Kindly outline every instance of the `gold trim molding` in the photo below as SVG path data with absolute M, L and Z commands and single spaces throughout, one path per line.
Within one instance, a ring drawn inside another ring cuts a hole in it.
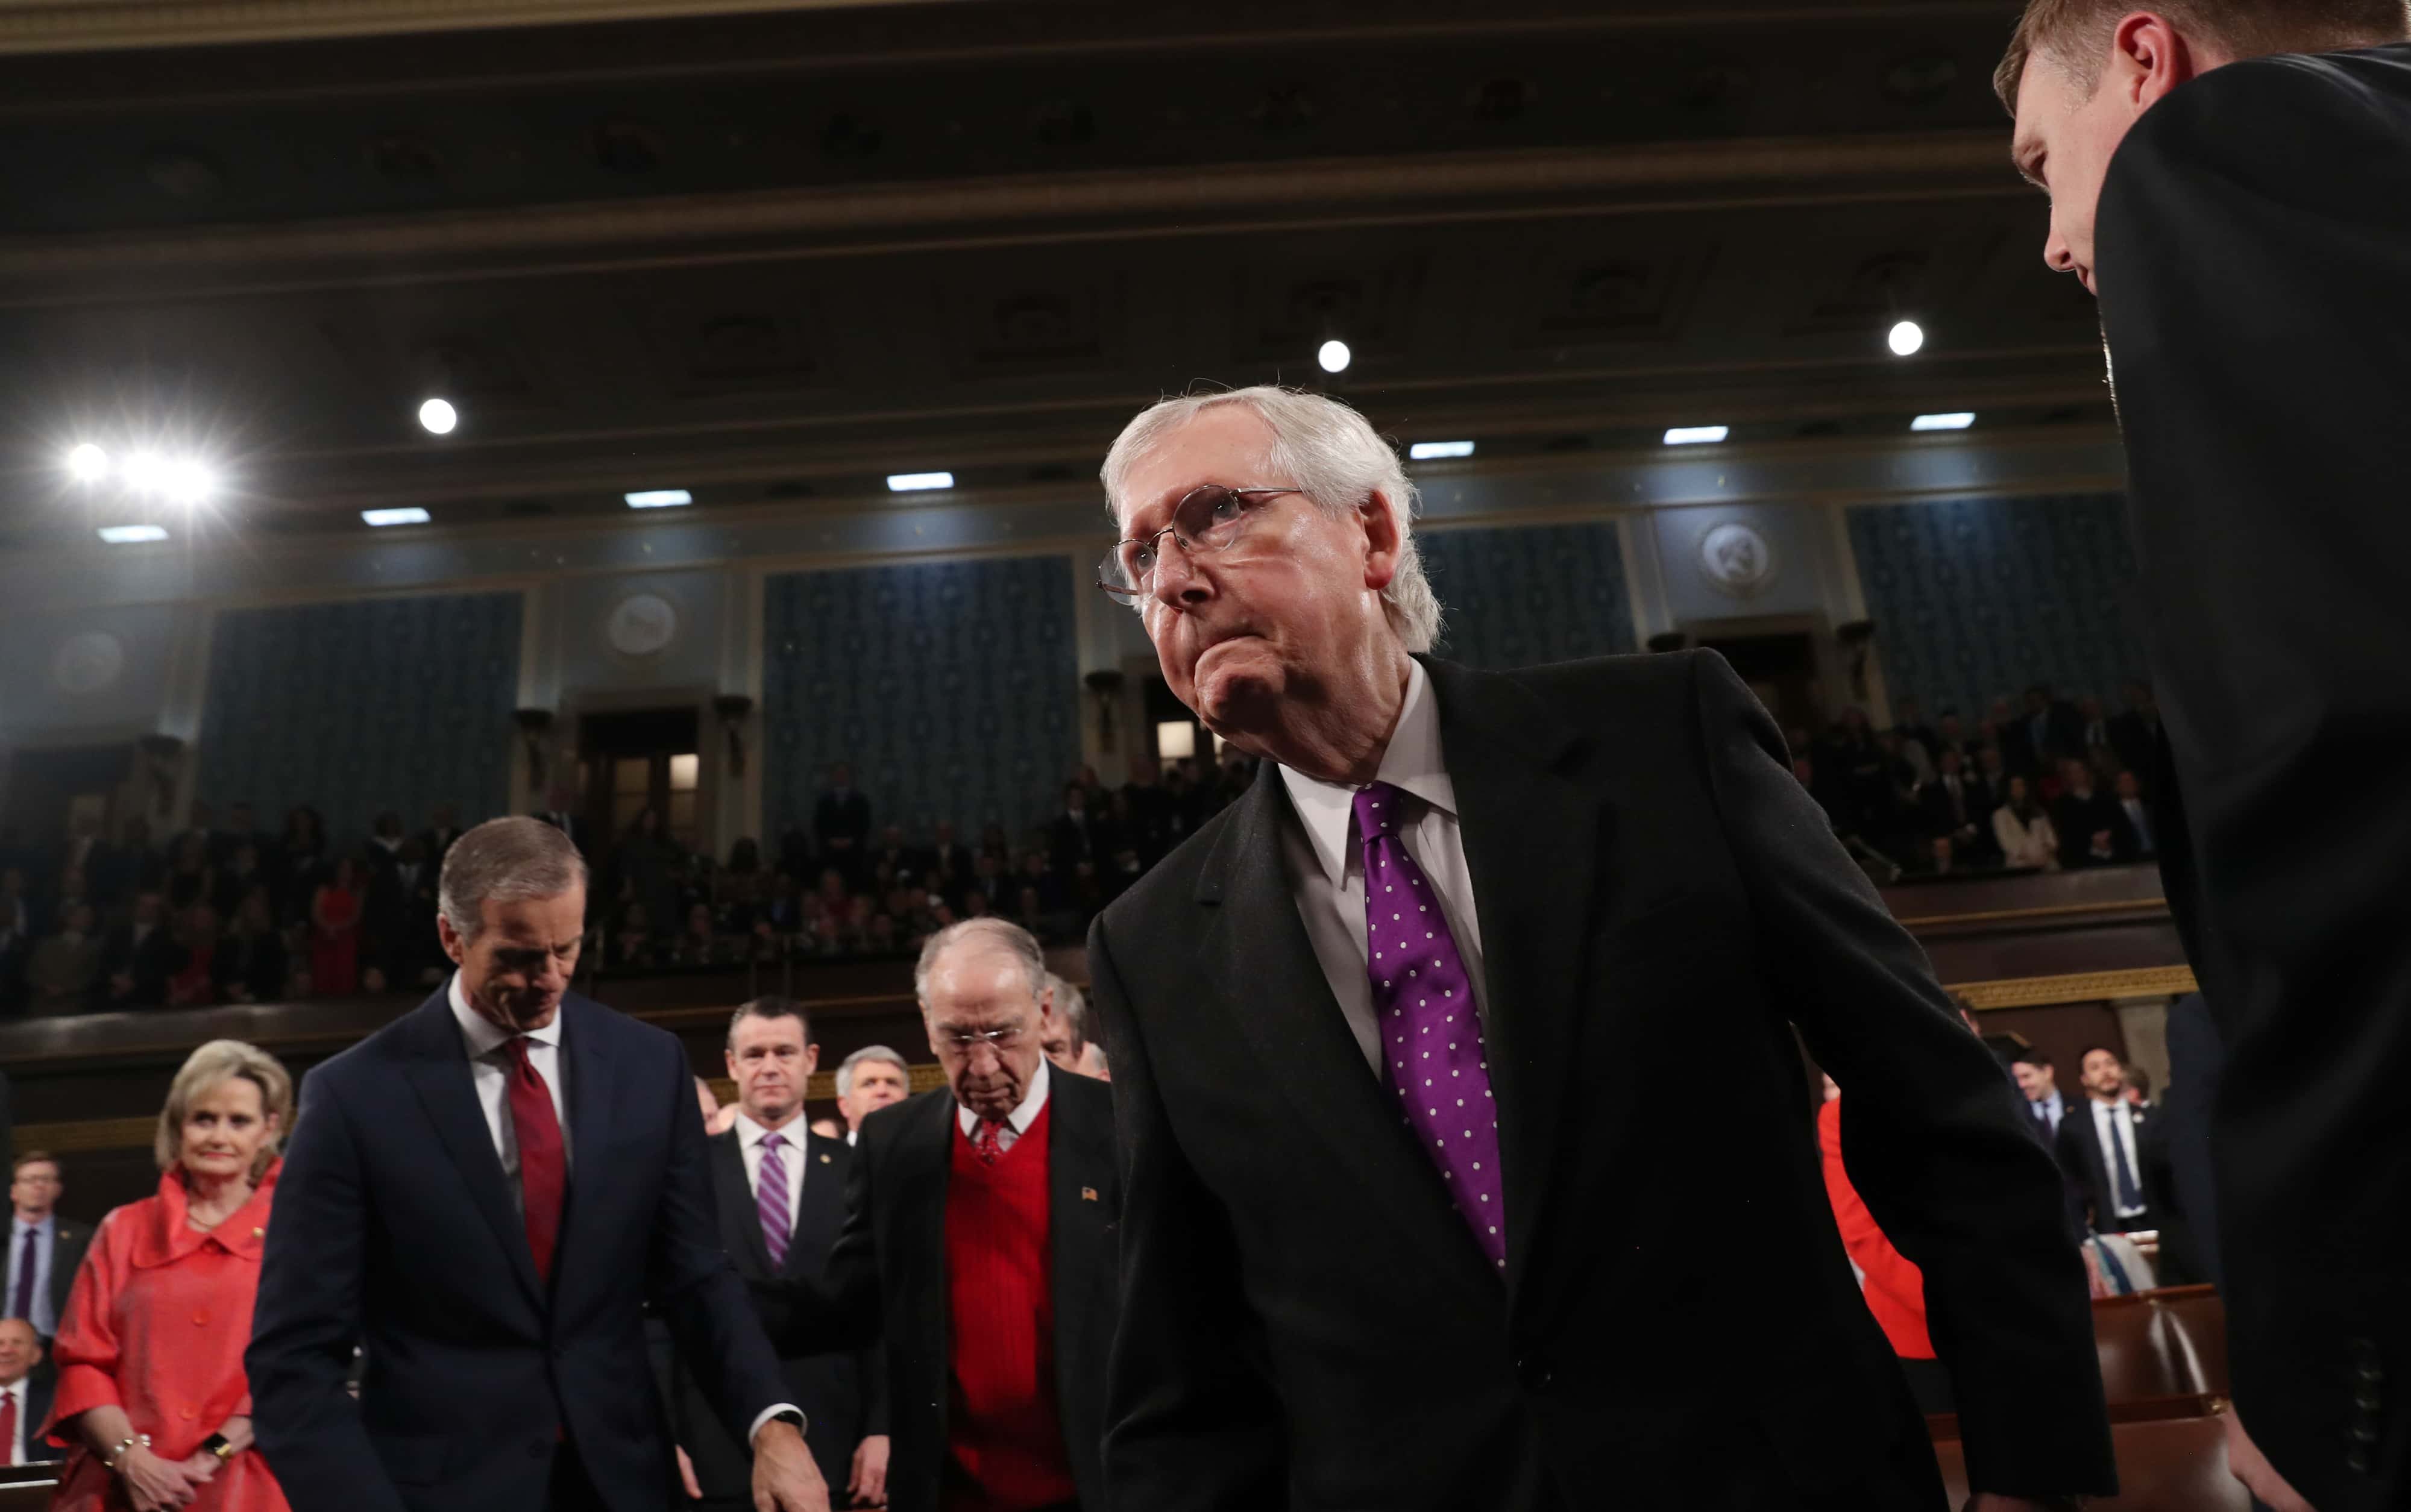
M 2184 996 L 2198 990 L 2197 979 L 2190 966 L 2173 966 L 2003 980 L 1955 984 L 1948 988 L 1966 999 L 1977 1010 L 2054 1006 L 2077 1003 Z

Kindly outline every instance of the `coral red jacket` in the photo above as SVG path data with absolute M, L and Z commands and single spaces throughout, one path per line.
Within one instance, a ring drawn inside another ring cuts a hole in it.
M 1898 1357 L 1929 1360 L 1937 1357 L 1928 1336 L 1921 1272 L 1892 1245 L 1849 1182 L 1842 1156 L 1839 1098 L 1826 1100 L 1817 1115 L 1825 1186 L 1847 1253 L 1863 1274 L 1864 1301 Z

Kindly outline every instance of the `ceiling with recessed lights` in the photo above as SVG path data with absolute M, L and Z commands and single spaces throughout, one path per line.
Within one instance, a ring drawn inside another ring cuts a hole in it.
M 1213 7 L 982 0 L 512 26 L 508 7 L 446 7 L 460 30 L 0 57 L 0 370 L 12 381 L 0 549 L 90 538 L 95 510 L 66 461 L 73 446 L 197 460 L 228 518 L 260 535 L 364 531 L 363 511 L 425 509 L 435 524 L 615 514 L 679 492 L 691 507 L 858 508 L 905 475 L 944 472 L 964 498 L 1085 487 L 1119 422 L 1148 399 L 1205 382 L 1318 384 L 1349 398 L 1402 443 L 1474 440 L 1473 469 L 1531 454 L 1657 448 L 1671 429 L 1728 427 L 1726 442 L 1964 443 L 1908 432 L 1915 415 L 1980 414 L 1971 437 L 2108 423 L 2096 320 L 2082 289 L 2040 266 L 2045 204 L 2008 169 L 2006 124 L 1986 82 L 2016 5 L 1512 0 L 1473 7 L 1418 0 L 1232 0 Z M 421 423 L 429 400 L 454 407 L 448 432 Z M 276 7 L 147 7 L 185 17 Z M 1895 356 L 1904 320 L 1922 345 Z

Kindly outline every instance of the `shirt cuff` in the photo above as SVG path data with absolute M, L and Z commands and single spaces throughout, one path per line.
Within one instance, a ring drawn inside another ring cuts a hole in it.
M 799 1407 L 792 1403 L 773 1403 L 762 1411 L 753 1421 L 747 1435 L 747 1445 L 751 1447 L 766 1425 L 775 1418 L 783 1413 L 794 1413 L 799 1418 L 805 1416 Z

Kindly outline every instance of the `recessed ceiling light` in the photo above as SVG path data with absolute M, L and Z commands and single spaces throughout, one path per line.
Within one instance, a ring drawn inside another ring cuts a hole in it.
M 360 512 L 362 520 L 370 526 L 380 528 L 429 523 L 431 517 L 424 507 L 408 507 L 364 510 Z
M 154 524 L 139 524 L 102 527 L 98 528 L 97 534 L 103 542 L 113 545 L 155 542 L 168 540 L 168 532 L 164 527 Z
M 1414 443 L 1410 444 L 1409 450 L 1410 459 L 1420 460 L 1469 457 L 1475 453 L 1475 443 L 1470 441 Z
M 1663 440 L 1666 446 L 1722 443 L 1729 436 L 1729 427 L 1722 425 L 1706 426 L 1671 428 L 1664 432 Z
M 204 502 L 216 489 L 217 481 L 210 470 L 198 461 L 182 460 L 168 465 L 162 472 L 161 490 L 173 502 L 189 505 Z
M 656 489 L 629 492 L 622 496 L 629 508 L 649 509 L 687 506 L 694 502 L 691 491 L 684 489 Z
M 1916 321 L 1904 320 L 1892 325 L 1887 336 L 1888 346 L 1896 356 L 1907 356 L 1916 354 L 1924 344 L 1925 333 Z
M 1972 425 L 1977 415 L 1972 412 L 1951 412 L 1922 414 L 1914 417 L 1910 426 L 1913 431 L 1935 431 L 1965 429 Z
M 1345 342 L 1334 339 L 1324 342 L 1318 350 L 1317 360 L 1320 367 L 1327 373 L 1337 374 L 1347 370 L 1352 359 L 1352 350 Z
M 140 492 L 161 491 L 166 487 L 168 474 L 168 465 L 165 459 L 149 453 L 135 453 L 126 458 L 122 471 L 123 479 L 128 487 Z
M 68 453 L 66 458 L 67 469 L 76 481 L 87 483 L 97 481 L 108 474 L 110 460 L 108 453 L 96 444 L 86 443 L 74 446 Z
M 440 435 L 450 433 L 457 427 L 459 416 L 455 406 L 446 400 L 434 398 L 424 400 L 417 412 L 417 418 L 422 427 L 431 433 Z
M 885 481 L 891 491 L 901 492 L 949 489 L 955 486 L 954 475 L 949 472 L 928 472 L 888 475 Z

